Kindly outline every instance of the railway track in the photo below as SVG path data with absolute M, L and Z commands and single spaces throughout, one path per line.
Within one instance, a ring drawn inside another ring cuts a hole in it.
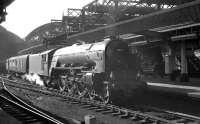
M 57 90 L 54 89 L 44 88 L 34 85 L 30 84 L 18 83 L 15 81 L 9 80 L 4 78 L 2 79 L 6 80 L 6 85 L 14 87 L 21 88 L 35 92 L 38 92 L 42 94 L 47 95 L 59 97 L 61 98 L 63 102 L 67 102 L 71 104 L 77 104 L 86 109 L 93 110 L 94 112 L 101 113 L 107 115 L 111 115 L 115 117 L 130 120 L 136 123 L 155 124 L 200 124 L 200 117 L 193 116 L 179 113 L 171 112 L 163 110 L 151 109 L 147 109 L 143 107 L 142 108 L 138 107 L 134 107 L 126 108 L 121 107 L 110 104 L 106 104 L 96 101 L 92 101 L 88 99 L 84 98 L 80 98 L 76 96 L 73 96 L 69 95 L 65 92 L 61 92 Z
M 10 92 L 8 90 L 4 84 L 4 80 L 3 82 L 2 80 L 1 85 L 3 87 L 0 91 L 0 108 L 1 108 L 6 112 L 21 122 L 25 124 L 30 124 L 28 123 L 34 124 L 32 123 L 43 124 L 76 124 L 72 122 L 62 119 L 61 118 L 50 115 L 49 115 L 38 109 L 32 106 L 31 106 L 20 99 Z

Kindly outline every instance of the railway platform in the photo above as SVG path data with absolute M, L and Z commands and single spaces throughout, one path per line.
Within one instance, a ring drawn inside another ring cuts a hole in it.
M 147 82 L 148 89 L 150 90 L 162 92 L 172 94 L 186 96 L 199 100 L 200 100 L 200 79 L 191 78 L 189 82 L 170 81 L 166 78 L 157 78 L 147 77 L 143 77 L 143 80 Z

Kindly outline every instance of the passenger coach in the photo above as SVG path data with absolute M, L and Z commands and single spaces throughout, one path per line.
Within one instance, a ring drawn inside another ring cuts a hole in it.
M 6 60 L 6 70 L 7 70 L 11 73 L 15 73 L 24 74 L 28 73 L 28 69 L 29 69 L 28 63 L 29 55 L 22 55 L 20 56 L 12 57 Z

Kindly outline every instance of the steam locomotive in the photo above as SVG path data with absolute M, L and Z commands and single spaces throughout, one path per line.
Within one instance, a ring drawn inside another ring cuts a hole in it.
M 36 54 L 29 54 L 18 56 L 12 57 L 6 60 L 6 68 L 9 73 L 24 77 L 28 80 L 28 76 L 38 75 L 41 80 L 46 87 L 50 87 L 65 91 L 73 95 L 77 95 L 80 97 L 86 97 L 88 98 L 102 101 L 106 103 L 113 100 L 116 96 L 119 97 L 125 97 L 129 96 L 139 89 L 145 87 L 145 82 L 141 81 L 138 76 L 138 66 L 136 60 L 136 56 L 132 55 L 129 50 L 128 45 L 120 39 L 112 39 L 108 38 L 96 43 L 86 44 L 76 44 L 69 46 L 57 49 L 53 49 Z

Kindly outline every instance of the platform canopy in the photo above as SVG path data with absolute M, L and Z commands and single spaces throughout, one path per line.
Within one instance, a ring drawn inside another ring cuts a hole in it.
M 186 23 L 198 23 L 200 20 L 200 14 L 199 16 L 200 10 L 200 1 L 198 0 L 193 2 L 187 3 L 171 9 L 159 11 L 151 14 L 145 15 L 140 17 L 127 20 L 113 24 L 95 29 L 69 36 L 68 36 L 67 40 L 69 40 L 66 42 L 77 40 L 81 40 L 86 41 L 91 40 L 89 41 L 101 39 L 109 35 L 114 35 L 131 34 L 129 33 L 138 34 L 143 34 L 144 31 L 155 28 L 181 24 Z
M 131 41 L 141 41 L 140 39 L 144 37 L 153 37 L 152 39 L 156 38 L 156 40 L 160 38 L 162 33 L 165 33 L 172 30 L 173 29 L 178 29 L 183 26 L 188 25 L 192 25 L 200 22 L 200 14 L 199 16 L 200 10 L 200 1 L 198 0 L 190 2 L 190 0 L 184 2 L 188 2 L 190 3 L 180 4 L 183 2 L 183 1 L 176 0 L 172 1 L 170 2 L 179 2 L 173 4 L 179 4 L 181 5 L 177 6 L 173 8 L 161 10 L 156 12 L 145 15 L 135 18 L 130 19 L 101 27 L 83 32 L 71 35 L 67 34 L 62 34 L 48 40 L 48 44 L 51 45 L 57 45 L 55 44 L 64 45 L 69 45 L 73 44 L 78 41 L 93 42 L 96 40 L 104 39 L 102 38 L 113 35 L 121 37 L 124 39 Z M 42 27 L 36 28 L 40 30 L 45 28 L 47 26 L 42 26 Z M 154 2 L 154 0 L 150 0 L 149 2 Z M 166 1 L 170 1 L 170 0 L 166 0 Z M 54 23 L 55 24 L 58 22 Z M 29 33 L 32 34 L 34 33 Z

